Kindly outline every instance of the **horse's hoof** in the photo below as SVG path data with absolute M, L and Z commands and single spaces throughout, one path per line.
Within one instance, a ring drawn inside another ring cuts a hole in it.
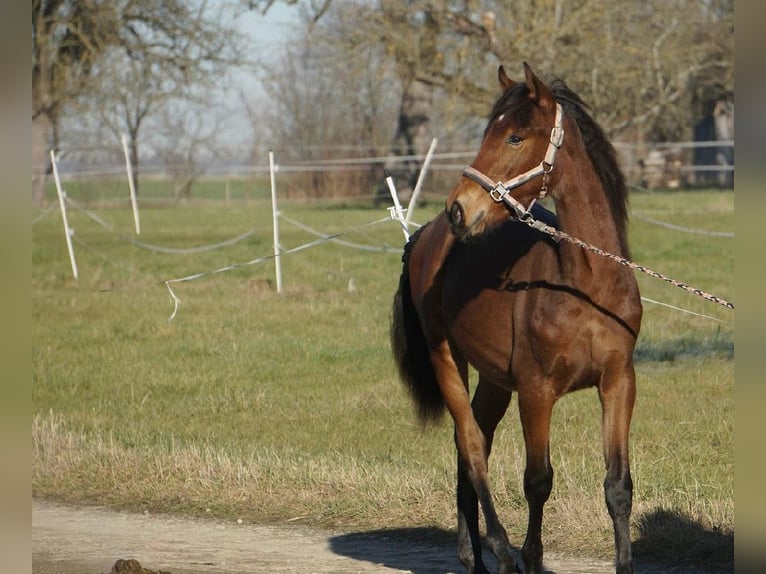
M 498 570 L 498 574 L 524 574 L 523 570 L 522 570 L 520 565 L 513 560 L 509 565 L 500 565 Z

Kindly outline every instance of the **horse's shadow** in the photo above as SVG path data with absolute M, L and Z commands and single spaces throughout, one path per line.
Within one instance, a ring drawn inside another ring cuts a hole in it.
M 347 533 L 332 537 L 330 541 L 330 547 L 336 554 L 398 570 L 408 571 L 414 574 L 437 574 L 460 573 L 465 571 L 456 555 L 457 541 L 456 533 L 434 527 L 386 529 L 372 531 Z M 486 563 L 491 570 L 496 565 L 487 558 Z
M 635 558 L 659 565 L 667 565 L 667 569 L 652 571 L 673 573 L 700 572 L 714 574 L 734 572 L 734 534 L 705 526 L 680 513 L 663 509 L 656 509 L 651 512 L 637 517 L 636 522 L 638 534 L 632 545 Z
M 635 518 L 638 534 L 632 544 L 637 571 L 655 574 L 689 574 L 694 573 L 721 574 L 734 572 L 734 534 L 706 527 L 676 512 L 658 509 Z M 341 534 L 330 538 L 330 548 L 338 555 L 416 574 L 440 574 L 461 573 L 465 571 L 456 556 L 457 537 L 455 532 L 433 527 L 389 529 Z M 495 571 L 496 563 L 493 556 L 485 549 L 483 556 L 489 571 Z M 559 569 L 551 570 L 546 567 L 545 574 L 566 574 Z M 513 556 L 520 562 L 519 548 L 512 547 Z
M 698 336 L 685 336 L 669 340 L 657 341 L 648 341 L 644 339 L 639 339 L 634 354 L 634 359 L 637 363 L 648 362 L 669 362 L 688 357 L 720 357 L 726 359 L 734 359 L 734 341 L 732 333 L 716 333 L 715 335 L 706 337 Z

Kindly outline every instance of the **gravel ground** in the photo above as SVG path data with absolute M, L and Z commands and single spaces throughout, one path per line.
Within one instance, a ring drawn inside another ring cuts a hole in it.
M 414 574 L 444 574 L 465 572 L 456 558 L 454 537 L 421 529 L 387 532 L 338 532 L 293 526 L 279 527 L 189 519 L 167 516 L 115 512 L 98 508 L 71 507 L 34 500 L 32 506 L 32 574 L 109 574 L 118 559 L 135 559 L 148 571 L 172 574 L 273 573 L 327 574 L 410 572 Z M 615 572 L 608 562 L 566 558 L 546 554 L 546 570 L 554 574 L 605 574 Z M 644 565 L 636 571 L 656 574 L 680 573 L 678 569 Z

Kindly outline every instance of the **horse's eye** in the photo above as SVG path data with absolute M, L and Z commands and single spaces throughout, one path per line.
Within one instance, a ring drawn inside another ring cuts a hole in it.
M 523 140 L 524 139 L 515 134 L 512 134 L 507 138 L 506 143 L 515 146 L 520 144 Z

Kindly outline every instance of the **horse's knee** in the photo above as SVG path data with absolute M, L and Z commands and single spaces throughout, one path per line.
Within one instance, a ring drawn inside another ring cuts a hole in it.
M 529 470 L 525 471 L 524 478 L 524 490 L 525 496 L 528 502 L 544 503 L 548 498 L 551 492 L 553 483 L 553 477 L 554 473 L 552 467 L 548 466 L 545 469 L 535 472 Z
M 611 518 L 629 516 L 632 508 L 632 499 L 633 485 L 631 475 L 628 473 L 620 477 L 612 477 L 608 475 L 604 482 L 604 488 L 606 504 Z

